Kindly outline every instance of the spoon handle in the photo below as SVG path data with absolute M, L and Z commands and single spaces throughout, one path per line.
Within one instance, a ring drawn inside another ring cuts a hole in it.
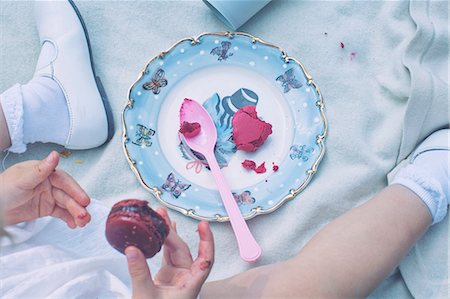
M 230 189 L 227 184 L 221 170 L 213 153 L 209 153 L 206 157 L 208 163 L 212 174 L 215 180 L 224 205 L 230 220 L 231 225 L 237 240 L 241 258 L 245 261 L 250 262 L 256 261 L 260 256 L 262 251 L 249 229 L 233 196 Z

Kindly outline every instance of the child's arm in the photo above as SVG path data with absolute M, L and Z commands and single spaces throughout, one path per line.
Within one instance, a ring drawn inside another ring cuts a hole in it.
M 45 216 L 51 216 L 59 218 L 66 222 L 70 228 L 81 227 L 85 226 L 90 220 L 90 216 L 85 207 L 90 203 L 90 199 L 86 193 L 70 175 L 63 171 L 56 168 L 59 161 L 59 156 L 57 152 L 52 152 L 48 157 L 43 160 L 26 161 L 15 165 L 9 168 L 0 174 L 0 210 L 3 212 L 4 218 L 3 224 L 9 225 L 32 220 Z
M 427 229 L 431 223 L 431 218 L 427 208 L 416 194 L 401 185 L 394 185 L 386 188 L 373 199 L 335 219 L 325 227 L 301 250 L 297 256 L 286 261 L 253 269 L 224 280 L 211 282 L 204 286 L 201 298 L 362 298 L 370 294 L 399 263 L 401 259 Z

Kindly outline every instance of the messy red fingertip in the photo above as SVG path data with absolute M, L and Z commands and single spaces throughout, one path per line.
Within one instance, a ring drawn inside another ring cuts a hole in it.
M 210 260 L 204 260 L 206 261 L 202 261 L 199 266 L 200 268 L 200 270 L 204 271 L 210 268 L 212 263 Z

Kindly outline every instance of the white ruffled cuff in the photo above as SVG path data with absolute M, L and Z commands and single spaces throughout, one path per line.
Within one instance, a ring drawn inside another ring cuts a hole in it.
M 7 150 L 14 153 L 22 153 L 26 151 L 26 144 L 23 143 L 23 102 L 21 88 L 20 84 L 15 84 L 10 88 L 0 95 L 0 101 L 7 124 L 11 141 L 11 147 Z
M 435 224 L 443 220 L 447 213 L 447 200 L 441 185 L 438 181 L 421 169 L 420 169 L 414 165 L 408 165 L 408 166 L 400 170 L 390 184 L 400 184 L 411 190 L 418 195 L 428 208 L 433 220 L 432 224 Z

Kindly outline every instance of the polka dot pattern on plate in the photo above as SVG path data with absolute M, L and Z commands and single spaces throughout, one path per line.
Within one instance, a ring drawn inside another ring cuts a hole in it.
M 204 92 L 193 92 L 192 97 L 198 97 L 200 101 L 204 101 L 217 91 L 220 98 L 229 97 L 233 99 L 232 104 L 239 103 L 240 97 L 232 98 L 236 90 L 247 88 L 259 98 L 258 109 L 262 117 L 273 123 L 276 132 L 290 136 L 278 154 L 255 158 L 257 164 L 266 162 L 267 173 L 263 175 L 236 171 L 232 188 L 242 214 L 250 218 L 265 211 L 271 211 L 281 205 L 281 200 L 306 181 L 307 171 L 312 168 L 321 149 L 316 142 L 318 136 L 323 133 L 323 116 L 317 112 L 321 106 L 315 101 L 321 101 L 320 94 L 313 82 L 308 80 L 295 60 L 285 60 L 278 49 L 261 43 L 259 39 L 234 33 L 230 35 L 222 34 L 203 34 L 196 40 L 183 40 L 168 51 L 154 58 L 131 90 L 129 102 L 123 115 L 126 138 L 122 139 L 124 145 L 128 150 L 128 159 L 141 176 L 142 181 L 150 187 L 160 190 L 160 199 L 169 206 L 174 205 L 181 208 L 186 216 L 201 217 L 213 220 L 219 216 L 226 217 L 227 213 L 215 187 L 205 181 L 209 170 L 202 164 L 183 157 L 176 125 L 168 126 L 158 116 L 167 112 L 168 118 L 173 119 L 172 106 L 179 106 L 172 98 L 182 98 L 186 91 L 181 83 L 191 87 L 191 82 L 183 81 L 192 74 L 193 81 L 206 79 L 201 87 L 194 85 L 196 90 L 208 89 Z M 265 114 L 272 113 L 272 107 L 265 104 L 267 92 L 269 100 L 282 102 L 279 106 L 284 105 L 279 113 L 282 117 L 285 110 L 292 112 L 293 117 L 285 122 L 276 122 Z M 273 91 L 267 90 L 253 82 L 252 74 L 261 76 L 271 82 L 265 85 L 273 86 Z M 161 141 L 168 131 L 174 132 L 173 142 L 167 143 L 171 150 Z M 248 75 L 239 77 L 234 73 L 238 67 L 247 71 Z M 241 164 L 233 162 L 228 165 L 236 168 Z M 274 172 L 272 162 L 281 167 Z M 292 83 L 293 77 L 303 85 Z M 173 184 L 177 190 L 169 191 Z M 243 95 L 255 98 L 248 92 Z M 314 147 L 313 151 L 303 146 Z M 227 74 L 228 70 L 233 71 L 232 75 Z M 211 71 L 201 72 L 211 67 Z M 133 95 L 136 101 L 130 102 Z M 165 71 L 157 73 L 158 68 Z M 154 85 L 146 84 L 153 81 Z

